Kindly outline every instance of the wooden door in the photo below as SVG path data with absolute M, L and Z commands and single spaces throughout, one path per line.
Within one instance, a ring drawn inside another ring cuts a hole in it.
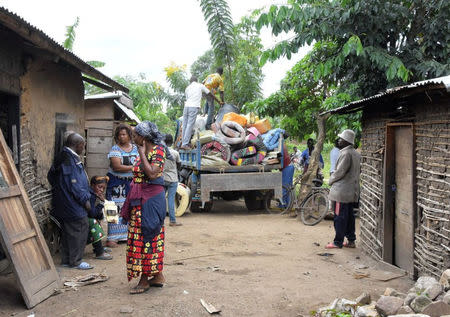
M 395 203 L 394 252 L 394 264 L 412 274 L 413 269 L 414 233 L 414 213 L 413 186 L 413 135 L 411 127 L 395 127 L 395 134 Z
M 395 265 L 407 271 L 410 276 L 414 276 L 414 241 L 415 219 L 414 164 L 415 157 L 414 153 L 414 133 L 412 124 L 393 124 L 387 127 L 386 144 L 385 169 L 385 195 L 383 259 L 387 262 Z
M 3 247 L 7 252 L 9 260 L 12 262 L 15 274 L 26 305 L 30 308 L 41 302 L 53 294 L 54 290 L 60 287 L 60 280 L 49 251 L 32 208 L 29 201 L 21 180 L 16 169 L 3 135 L 0 130 L 0 239 Z

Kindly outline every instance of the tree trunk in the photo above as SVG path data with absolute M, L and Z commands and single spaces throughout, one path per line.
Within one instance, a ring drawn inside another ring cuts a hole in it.
M 319 169 L 320 155 L 323 149 L 323 145 L 325 140 L 326 133 L 325 128 L 326 121 L 331 114 L 326 114 L 323 116 L 318 116 L 317 118 L 318 132 L 317 141 L 314 149 L 310 157 L 309 165 L 306 173 L 302 176 L 300 188 L 299 193 L 297 199 L 297 204 L 296 208 L 300 207 L 301 202 L 305 199 L 311 188 L 313 184 L 312 181 L 316 176 Z

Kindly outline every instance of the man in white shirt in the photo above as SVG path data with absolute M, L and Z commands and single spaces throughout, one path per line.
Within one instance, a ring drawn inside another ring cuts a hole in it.
M 192 76 L 190 80 L 190 85 L 186 88 L 185 92 L 186 100 L 183 113 L 182 145 L 180 148 L 183 149 L 190 149 L 190 140 L 192 136 L 194 124 L 198 113 L 200 109 L 202 95 L 203 93 L 209 96 L 213 96 L 219 104 L 224 104 L 216 98 L 203 84 L 197 82 L 197 77 Z

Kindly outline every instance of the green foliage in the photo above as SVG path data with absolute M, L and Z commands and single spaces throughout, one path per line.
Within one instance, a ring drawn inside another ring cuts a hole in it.
M 228 71 L 228 80 L 231 92 L 231 100 L 234 100 L 234 86 L 231 68 L 234 54 L 233 53 L 234 40 L 233 24 L 228 4 L 226 0 L 199 0 L 201 9 L 203 13 L 208 29 L 210 36 L 211 43 L 216 59 L 219 64 L 226 64 Z
M 171 65 L 165 68 L 166 74 L 166 79 L 169 84 L 171 91 L 166 94 L 167 109 L 166 114 L 171 120 L 175 120 L 181 116 L 182 116 L 185 99 L 185 88 L 189 85 L 189 81 L 187 77 L 186 69 L 186 65 L 180 66 L 172 62 Z
M 65 36 L 66 38 L 64 42 L 63 43 L 63 47 L 68 50 L 71 51 L 73 50 L 73 46 L 75 39 L 76 35 L 75 30 L 79 25 L 80 20 L 78 16 L 76 19 L 76 20 L 73 25 L 70 25 L 66 27 L 66 31 Z
M 175 133 L 175 124 L 163 111 L 163 104 L 167 97 L 167 93 L 158 83 L 151 81 L 147 81 L 145 75 L 141 74 L 138 78 L 129 76 L 123 77 L 118 76 L 114 78 L 116 81 L 129 88 L 129 94 L 133 101 L 134 105 L 134 111 L 141 120 L 148 120 L 155 123 L 160 131 L 164 133 Z
M 350 85 L 346 90 L 339 89 L 337 82 L 332 74 L 324 75 L 324 73 L 317 79 L 317 61 L 332 55 L 336 52 L 337 46 L 331 42 L 323 43 L 319 42 L 314 45 L 313 49 L 288 72 L 285 78 L 281 81 L 280 90 L 274 93 L 267 98 L 250 103 L 245 106 L 244 111 L 254 111 L 261 117 L 280 117 L 280 122 L 277 126 L 287 130 L 293 137 L 299 140 L 304 140 L 312 136 L 317 129 L 316 119 L 318 114 L 324 111 L 342 106 L 356 99 L 355 87 Z M 333 142 L 338 132 L 345 128 L 350 128 L 356 130 L 360 129 L 359 117 L 358 113 L 346 116 L 333 116 L 327 122 L 327 141 Z
M 261 55 L 263 47 L 259 35 L 259 33 L 250 17 L 243 17 L 241 22 L 233 27 L 234 36 L 235 40 L 232 48 L 235 53 L 232 60 L 231 69 L 234 87 L 234 101 L 227 97 L 232 96 L 232 92 L 231 82 L 225 78 L 225 101 L 241 106 L 262 97 L 261 84 L 263 77 L 261 66 L 259 64 L 259 56 Z M 200 83 L 211 73 L 215 72 L 217 66 L 221 65 L 215 56 L 212 50 L 208 50 L 193 63 L 191 67 L 191 73 L 199 78 Z
M 266 12 L 260 15 L 256 23 L 258 28 L 269 26 L 275 36 L 284 32 L 294 32 L 294 37 L 277 45 L 272 49 L 264 52 L 259 62 L 264 63 L 268 60 L 275 60 L 282 56 L 290 58 L 291 54 L 297 52 L 300 47 L 317 42 L 332 42 L 336 44 L 335 54 L 317 62 L 316 80 L 323 75 L 334 74 L 342 86 L 351 83 L 357 84 L 359 96 L 367 97 L 387 88 L 409 82 L 441 76 L 450 73 L 450 34 L 448 26 L 448 16 L 450 16 L 450 2 L 443 0 L 402 0 L 390 1 L 368 0 L 291 0 L 287 6 L 273 6 Z

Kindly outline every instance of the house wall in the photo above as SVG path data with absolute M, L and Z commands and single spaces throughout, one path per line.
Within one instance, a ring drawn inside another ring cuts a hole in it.
M 25 74 L 20 79 L 21 93 L 20 97 L 21 113 L 21 155 L 20 172 L 32 206 L 39 220 L 47 217 L 51 201 L 51 192 L 46 176 L 54 158 L 56 113 L 66 114 L 67 130 L 74 130 L 84 135 L 84 90 L 80 72 L 72 67 L 43 58 L 35 57 L 28 59 Z
M 413 121 L 415 131 L 416 175 L 417 212 L 416 216 L 417 222 L 415 230 L 414 268 L 418 274 L 430 274 L 438 277 L 444 269 L 450 267 L 450 195 L 450 99 L 448 94 L 440 92 L 435 94 L 423 94 L 411 96 L 407 101 L 409 112 L 405 114 L 397 114 L 393 112 L 390 103 L 371 106 L 363 113 L 361 146 L 362 150 L 360 211 L 361 223 L 361 240 L 362 248 L 373 257 L 379 260 L 383 259 L 383 237 L 384 233 L 383 222 L 384 200 L 383 194 L 384 188 L 383 180 L 386 124 L 392 122 Z

